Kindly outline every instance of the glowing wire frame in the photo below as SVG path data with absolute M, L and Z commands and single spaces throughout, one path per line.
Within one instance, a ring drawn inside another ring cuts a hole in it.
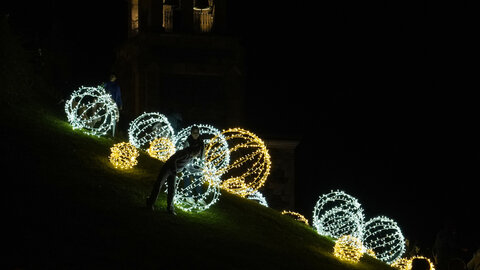
M 110 94 L 106 92 L 102 86 L 92 87 L 86 87 L 82 86 L 78 90 L 74 91 L 70 97 L 65 103 L 65 111 L 67 115 L 67 118 L 73 129 L 83 129 L 88 134 L 98 136 L 106 135 L 111 130 L 114 128 L 119 117 L 119 113 L 117 105 L 113 100 Z

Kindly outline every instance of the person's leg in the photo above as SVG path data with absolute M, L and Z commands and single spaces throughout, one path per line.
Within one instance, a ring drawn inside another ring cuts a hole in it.
M 176 188 L 175 183 L 175 174 L 173 173 L 167 177 L 168 188 L 167 201 L 167 210 L 171 213 L 175 214 L 174 207 L 174 203 L 173 205 Z
M 152 208 L 156 201 L 162 187 L 170 174 L 168 168 L 164 167 L 162 167 L 159 174 L 158 174 L 156 182 L 155 182 L 150 195 L 147 199 L 147 207 Z

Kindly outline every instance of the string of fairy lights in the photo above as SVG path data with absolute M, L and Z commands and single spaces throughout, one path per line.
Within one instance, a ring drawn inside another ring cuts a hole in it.
M 230 192 L 238 195 L 244 197 L 253 193 L 259 189 L 264 185 L 267 178 L 270 173 L 271 165 L 270 156 L 264 142 L 253 133 L 247 130 L 239 128 L 234 128 L 223 131 L 212 139 L 205 149 L 206 162 L 215 162 L 215 158 L 218 154 L 228 151 L 230 156 L 230 164 L 226 167 L 219 170 L 218 173 L 225 176 L 221 184 L 222 188 Z M 229 146 L 228 150 L 223 148 L 221 144 L 223 137 Z
M 119 113 L 118 108 L 111 96 L 102 86 L 92 87 L 86 87 L 82 86 L 78 90 L 74 91 L 68 100 L 66 100 L 64 108 L 67 116 L 67 118 L 73 129 L 82 129 L 88 134 L 98 136 L 106 135 L 109 132 L 114 128 L 119 118 Z
M 250 131 L 240 128 L 232 128 L 221 131 L 211 125 L 197 124 L 205 146 L 203 158 L 196 158 L 177 175 L 175 183 L 176 189 L 174 204 L 181 209 L 188 212 L 203 212 L 220 200 L 220 189 L 257 202 L 268 208 L 267 200 L 259 190 L 264 186 L 271 169 L 271 157 L 263 140 Z M 412 260 L 420 257 L 402 258 L 405 248 L 405 239 L 397 223 L 389 217 L 378 216 L 365 221 L 364 211 L 358 200 L 345 192 L 338 190 L 320 196 L 314 208 L 312 226 L 318 234 L 336 239 L 333 256 L 349 263 L 358 263 L 364 254 L 375 257 L 397 269 L 404 270 L 411 269 Z M 164 162 L 177 151 L 184 148 L 192 126 L 184 128 L 176 134 L 165 115 L 155 112 L 142 114 L 130 123 L 128 134 L 129 141 L 113 145 L 108 159 L 115 168 L 125 170 L 135 168 L 141 151 L 145 151 L 149 156 Z M 118 109 L 110 95 L 101 87 L 82 87 L 72 93 L 65 105 L 67 118 L 73 129 L 82 129 L 88 134 L 99 136 L 105 135 L 114 128 L 119 116 Z M 309 226 L 308 220 L 302 215 L 292 211 L 284 210 L 281 214 L 291 217 Z M 429 261 L 433 270 L 434 266 L 427 258 L 421 257 Z

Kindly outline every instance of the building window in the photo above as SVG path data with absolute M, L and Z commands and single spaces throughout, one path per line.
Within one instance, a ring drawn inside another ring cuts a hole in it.
M 139 0 L 131 0 L 131 32 L 134 34 L 138 33 L 139 29 Z

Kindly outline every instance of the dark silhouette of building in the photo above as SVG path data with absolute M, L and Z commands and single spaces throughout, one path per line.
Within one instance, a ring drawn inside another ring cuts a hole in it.
M 155 111 L 168 114 L 180 114 L 185 124 L 198 123 L 210 124 L 222 128 L 240 125 L 244 120 L 244 101 L 245 97 L 244 82 L 245 72 L 243 51 L 238 38 L 228 33 L 227 22 L 227 0 L 166 0 L 162 1 L 144 0 L 129 0 L 129 38 L 118 50 L 114 69 L 118 75 L 125 101 L 124 107 L 126 113 L 133 118 L 146 111 Z

